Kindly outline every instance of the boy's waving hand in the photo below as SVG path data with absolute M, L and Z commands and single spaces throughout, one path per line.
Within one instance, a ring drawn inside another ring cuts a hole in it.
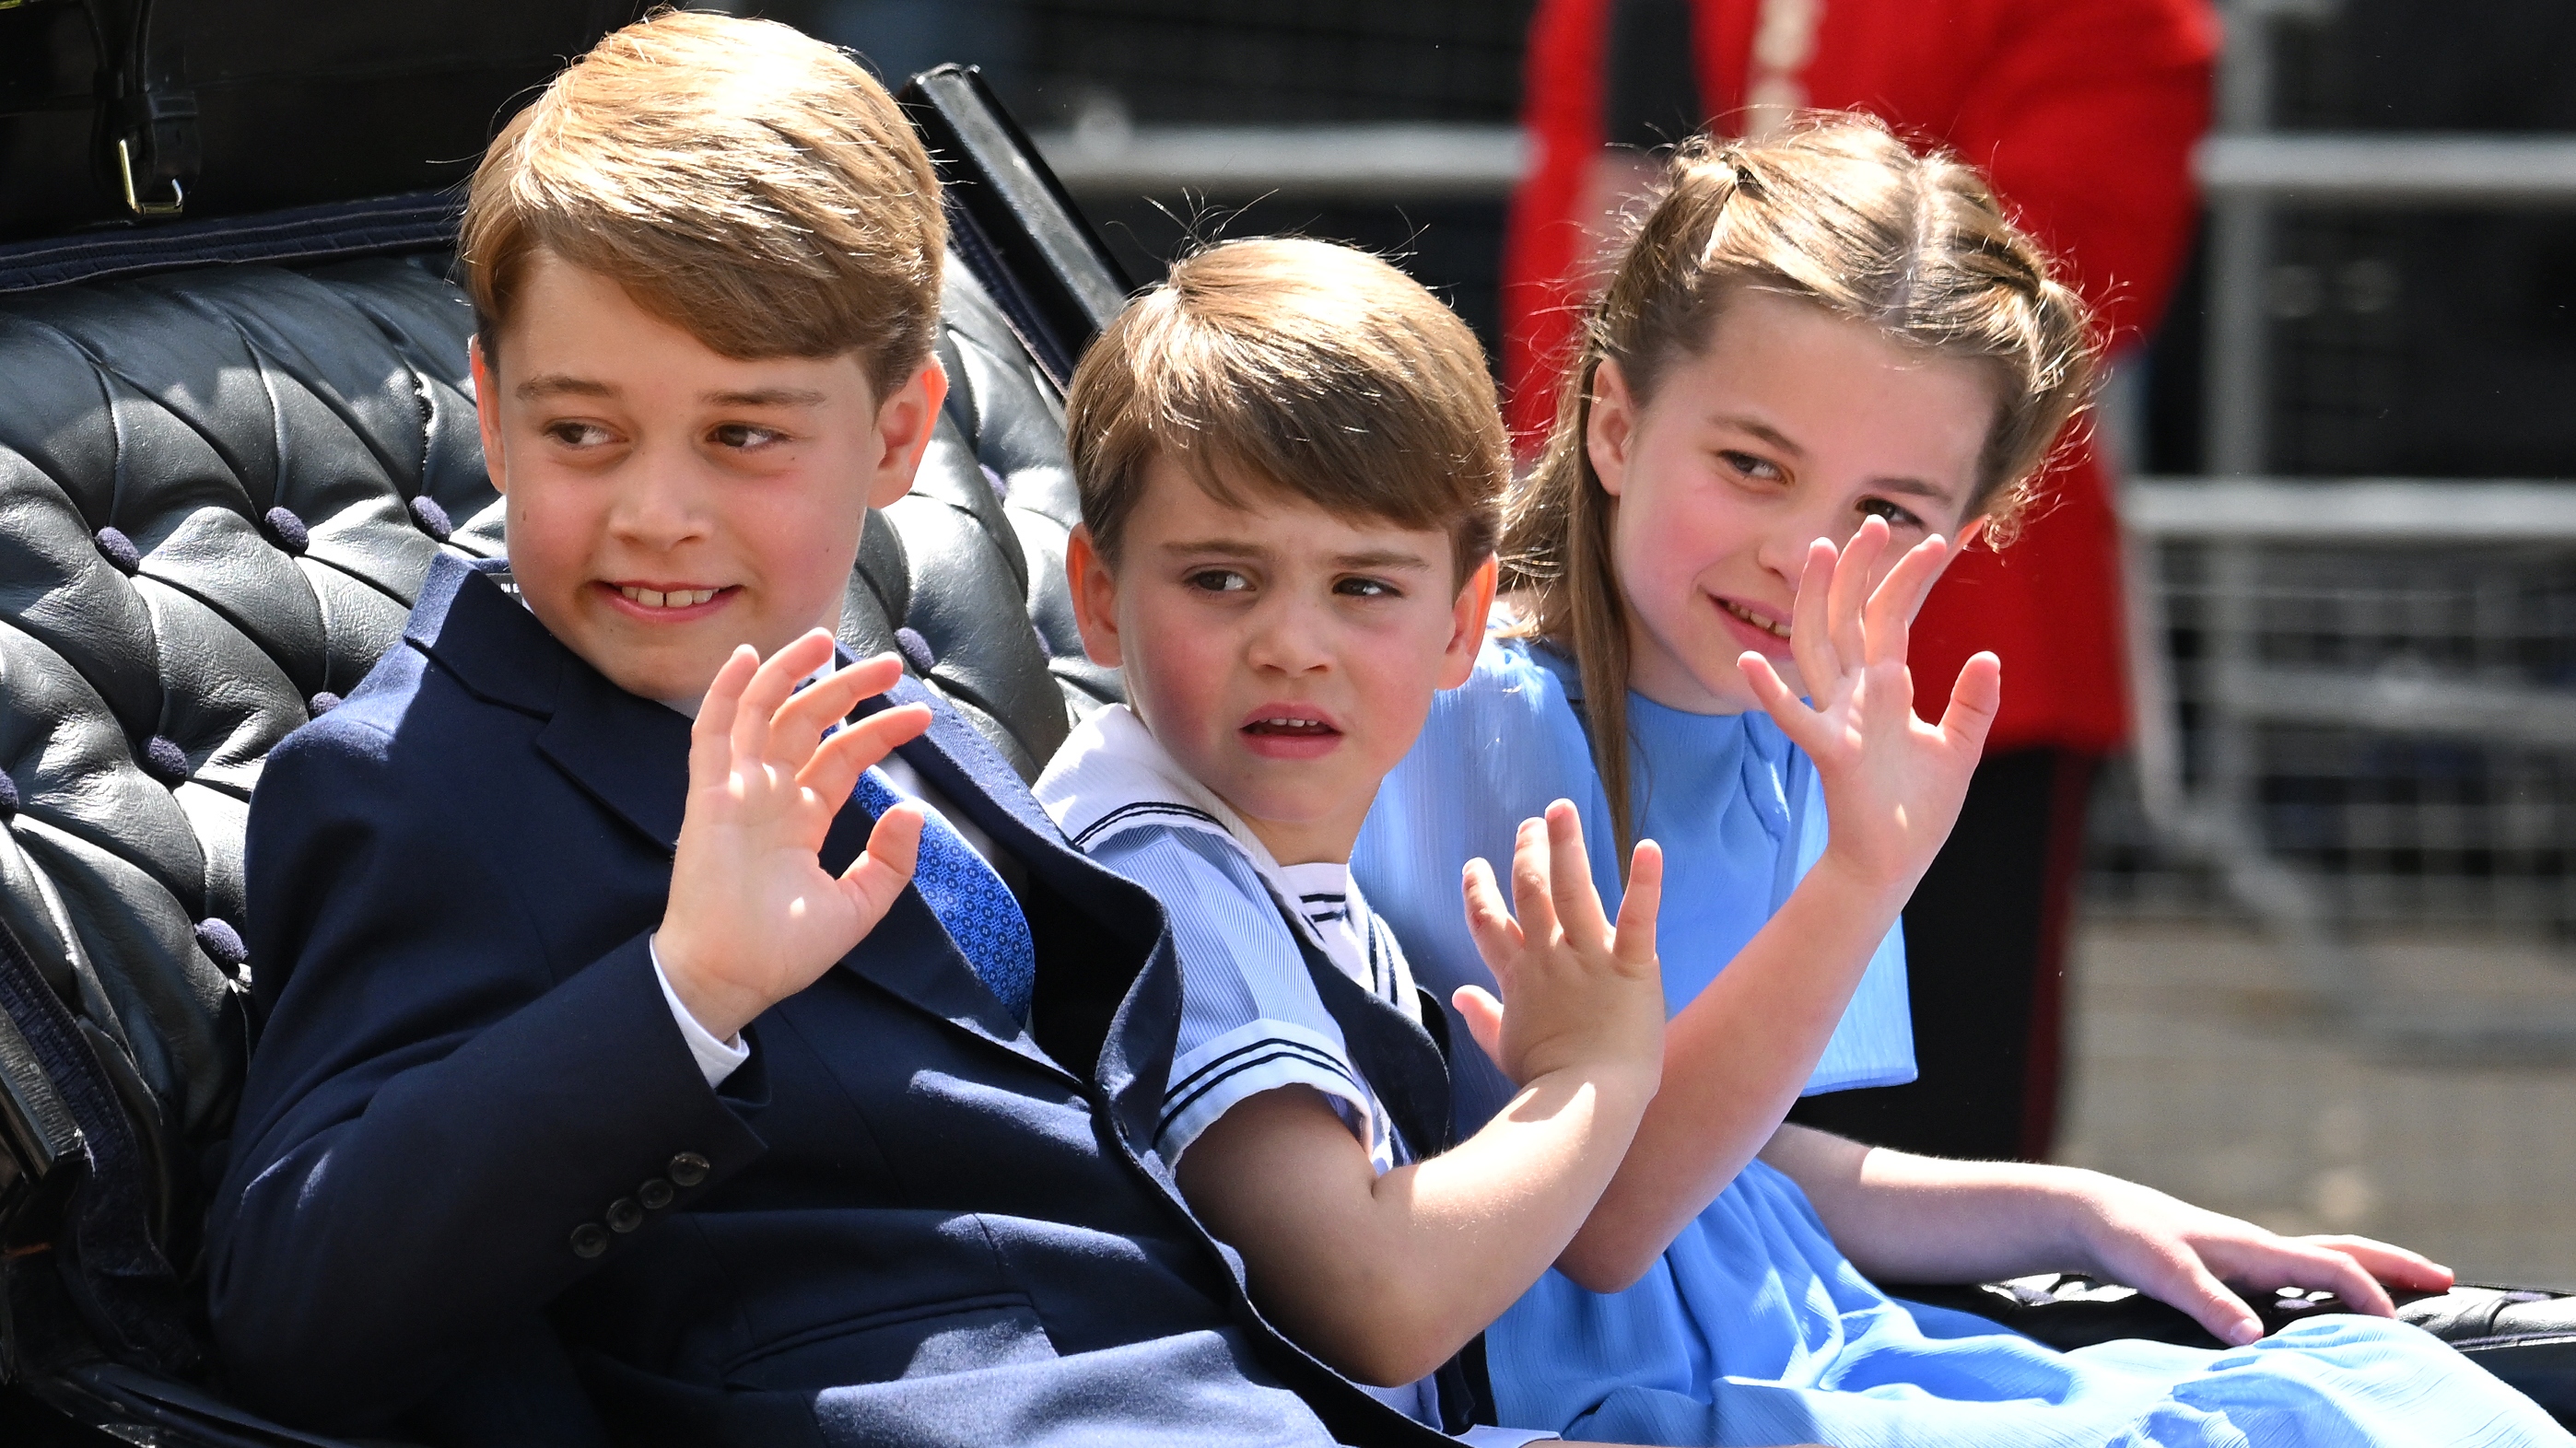
M 886 691 L 901 674 L 897 658 L 885 654 L 833 671 L 800 691 L 795 686 L 831 657 L 832 637 L 818 628 L 761 662 L 747 644 L 729 657 L 711 685 L 692 731 L 689 795 L 675 856 L 669 905 L 655 947 L 674 994 L 701 1026 L 723 1041 L 772 1005 L 810 985 L 872 930 L 911 879 L 922 821 L 918 807 L 898 804 L 877 821 L 864 852 L 837 878 L 822 869 L 818 851 L 862 772 L 928 726 L 930 711 L 917 703 L 885 710 L 825 737 L 859 700 Z
M 1501 988 L 1502 1000 L 1475 986 L 1461 987 L 1453 1001 L 1479 1045 L 1517 1086 L 1555 1071 L 1600 1062 L 1623 1063 L 1653 1074 L 1661 1060 L 1664 1011 L 1655 927 L 1661 892 L 1662 854 L 1653 840 L 1637 843 L 1615 932 L 1593 887 L 1579 817 L 1570 800 L 1551 803 L 1545 818 L 1523 821 L 1514 847 L 1512 903 L 1506 904 L 1486 860 L 1468 862 L 1463 881 L 1468 922 L 1479 951 Z

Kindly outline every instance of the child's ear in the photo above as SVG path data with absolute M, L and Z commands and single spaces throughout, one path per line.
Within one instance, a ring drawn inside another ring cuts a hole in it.
M 876 466 L 871 470 L 867 498 L 870 507 L 883 509 L 909 493 L 922 458 L 933 433 L 950 384 L 937 360 L 932 358 L 887 397 L 878 409 L 875 425 L 882 447 Z
M 1605 357 L 1595 366 L 1591 400 L 1588 407 L 1584 442 L 1589 461 L 1604 491 L 1615 498 L 1622 493 L 1628 452 L 1633 442 L 1637 415 L 1634 399 L 1617 362 Z
M 496 492 L 506 495 L 508 488 L 506 455 L 499 415 L 499 392 L 491 364 L 478 334 L 469 338 L 468 349 L 470 375 L 473 388 L 480 436 L 489 479 Z
M 1486 633 L 1487 622 L 1497 589 L 1498 560 L 1490 553 L 1466 580 L 1453 604 L 1453 633 L 1444 652 L 1438 688 L 1445 690 L 1461 686 L 1472 673 Z
M 1122 667 L 1123 657 L 1116 613 L 1117 580 L 1114 573 L 1096 547 L 1086 525 L 1077 525 L 1069 536 L 1065 566 L 1078 629 L 1088 659 L 1106 668 Z

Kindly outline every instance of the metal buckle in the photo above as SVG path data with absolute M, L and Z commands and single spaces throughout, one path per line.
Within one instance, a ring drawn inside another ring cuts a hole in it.
M 118 138 L 116 146 L 124 202 L 131 213 L 139 217 L 177 216 L 184 212 L 186 201 L 183 187 L 175 177 L 170 180 L 171 198 L 165 202 L 145 202 L 138 196 L 132 171 L 130 143 L 124 138 Z

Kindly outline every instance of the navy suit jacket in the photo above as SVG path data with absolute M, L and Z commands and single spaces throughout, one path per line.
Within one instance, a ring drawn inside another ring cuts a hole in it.
M 212 1321 L 232 1389 L 251 1404 L 308 1427 L 472 1442 L 757 1444 L 1437 1441 L 1278 1338 L 1243 1298 L 1238 1265 L 1188 1217 L 1150 1143 L 1179 999 L 1171 939 L 1151 895 L 1072 851 L 1003 760 L 944 705 L 903 757 L 1028 871 L 1023 898 L 1039 956 L 1033 1038 L 988 994 L 915 890 L 833 970 L 747 1027 L 751 1061 L 709 1089 L 666 1005 L 645 944 L 664 909 L 686 788 L 687 720 L 617 688 L 560 644 L 479 567 L 444 558 L 432 571 L 404 638 L 347 701 L 276 748 L 251 806 L 247 865 L 256 1008 L 264 1022 L 210 1228 Z M 850 806 L 822 852 L 835 871 L 856 855 L 872 821 Z

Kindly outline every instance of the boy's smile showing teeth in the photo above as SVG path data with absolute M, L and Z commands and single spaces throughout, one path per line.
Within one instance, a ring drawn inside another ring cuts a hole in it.
M 688 609 L 709 603 L 728 590 L 722 588 L 654 587 L 632 584 L 611 585 L 621 596 L 647 610 L 670 612 Z

